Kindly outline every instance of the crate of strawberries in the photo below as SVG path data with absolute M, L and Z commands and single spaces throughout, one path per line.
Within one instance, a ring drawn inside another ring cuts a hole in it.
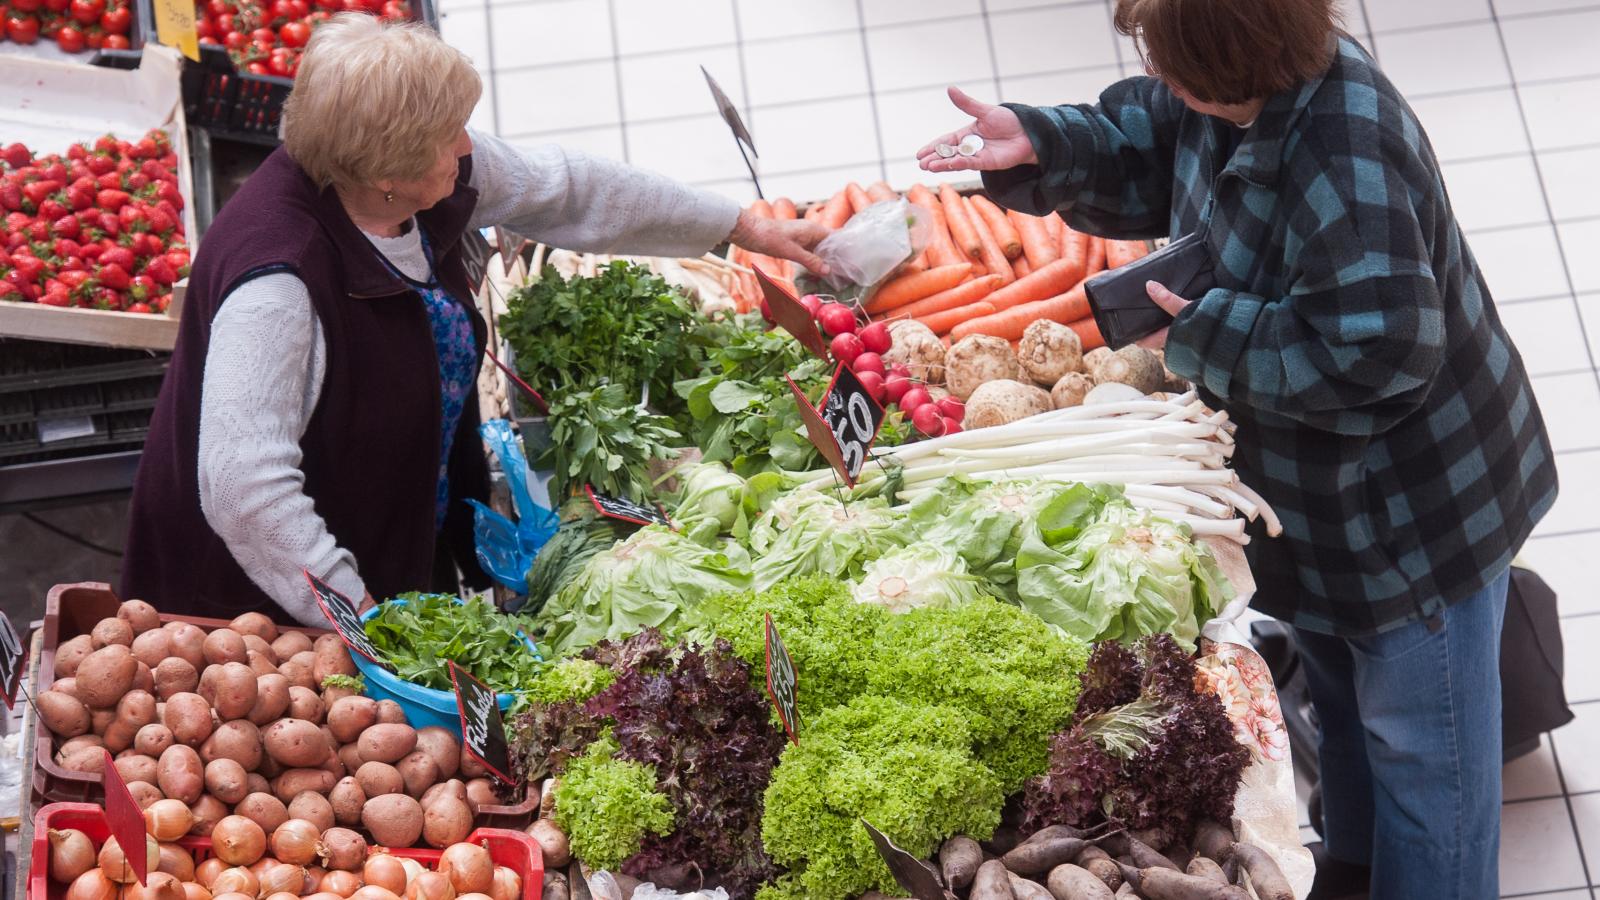
M 141 47 L 149 24 L 148 7 L 131 0 L 8 0 L 0 9 L 0 54 L 43 59 L 72 60 L 86 63 L 96 50 L 127 50 Z

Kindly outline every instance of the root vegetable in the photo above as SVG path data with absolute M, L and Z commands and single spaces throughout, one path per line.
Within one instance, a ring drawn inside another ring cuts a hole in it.
M 1130 835 L 1127 839 L 1127 853 L 1133 860 L 1135 865 L 1142 869 L 1153 868 L 1165 868 L 1177 871 L 1182 871 L 1181 867 L 1176 864 L 1170 859 L 1139 839 Z
M 1195 856 L 1186 867 L 1186 873 L 1192 876 L 1209 880 L 1219 884 L 1229 884 L 1230 880 L 1219 864 L 1204 856 Z
M 1100 878 L 1078 865 L 1064 864 L 1053 868 L 1048 875 L 1047 886 L 1050 893 L 1057 900 L 1111 900 L 1115 894 Z
M 486 778 L 475 778 L 465 784 L 465 800 L 475 813 L 482 807 L 499 805 L 500 801 L 494 790 L 493 782 Z
M 1294 900 L 1295 895 L 1278 865 L 1268 853 L 1254 845 L 1236 842 L 1232 845 L 1231 856 L 1248 874 L 1251 887 L 1260 900 Z
M 50 851 L 48 873 L 51 879 L 68 885 L 96 865 L 96 853 L 92 840 L 83 832 L 76 829 L 51 829 L 48 833 Z
M 134 632 L 132 627 L 127 621 L 115 618 L 106 618 L 97 623 L 91 631 L 91 644 L 97 649 L 112 645 L 130 646 L 134 637 Z
M 985 383 L 976 390 L 967 401 L 963 427 L 968 430 L 1007 424 L 1048 411 L 1050 407 L 1050 395 L 1039 388 L 1012 380 L 999 380 Z
M 335 869 L 324 873 L 319 880 L 318 890 L 342 897 L 349 897 L 363 886 L 360 877 L 354 872 Z
M 942 876 L 946 885 L 957 890 L 963 889 L 972 882 L 978 868 L 983 862 L 982 850 L 976 841 L 964 835 L 958 835 L 947 840 L 940 849 L 939 858 Z
M 1123 881 L 1119 865 L 1099 846 L 1089 845 L 1077 858 L 1075 863 L 1097 877 L 1110 889 L 1114 891 L 1121 887 Z
M 397 768 L 386 763 L 373 761 L 362 764 L 355 774 L 356 779 L 365 795 L 371 797 L 405 792 L 405 780 Z
M 332 675 L 341 675 L 356 676 L 358 671 L 345 645 L 337 635 L 329 633 L 318 637 L 314 643 L 315 656 L 312 673 L 315 686 L 320 686 L 325 679 Z
M 95 650 L 86 657 L 78 667 L 75 676 L 75 689 L 78 699 L 92 709 L 102 709 L 112 707 L 132 688 L 138 665 L 128 646 L 117 644 L 112 644 Z
M 144 755 L 158 758 L 165 750 L 174 745 L 175 741 L 173 734 L 166 726 L 159 723 L 151 723 L 141 727 L 135 734 L 133 746 L 136 751 Z
M 351 826 L 359 823 L 362 809 L 366 801 L 366 794 L 354 776 L 347 776 L 339 781 L 329 795 L 329 800 L 336 823 L 345 826 Z
M 205 632 L 191 623 L 170 623 L 164 627 L 172 633 L 171 654 L 189 663 L 197 673 L 207 665 L 204 652 Z
M 176 656 L 169 656 L 161 661 L 153 670 L 153 682 L 156 694 L 161 700 L 166 701 L 181 693 L 189 693 L 195 691 L 199 682 L 199 675 L 195 667 L 186 660 Z
M 117 619 L 127 622 L 135 634 L 140 634 L 162 627 L 158 611 L 150 604 L 140 599 L 131 599 L 121 603 L 116 614 Z
M 525 830 L 540 846 L 546 868 L 558 868 L 567 864 L 571 860 L 570 844 L 567 836 L 550 818 L 540 818 Z
M 404 710 L 397 702 L 390 700 L 379 700 L 378 705 L 378 724 L 387 724 L 406 725 L 407 721 Z
M 547 869 L 545 877 L 540 900 L 569 900 L 569 887 L 565 875 L 558 872 L 550 872 Z
M 399 895 L 405 891 L 408 879 L 404 866 L 397 858 L 385 853 L 375 853 L 368 857 L 361 870 L 361 878 L 365 884 L 381 887 Z
M 1082 372 L 1068 372 L 1057 381 L 1051 391 L 1051 397 L 1054 409 L 1059 409 L 1080 406 L 1088 394 L 1095 386 L 1092 377 Z
M 194 816 L 186 802 L 179 799 L 164 799 L 154 803 L 143 811 L 147 832 L 161 842 L 171 842 L 187 834 L 194 823 Z
M 76 697 L 58 690 L 53 689 L 40 692 L 37 696 L 36 701 L 42 721 L 49 730 L 58 737 L 71 738 L 86 733 L 91 727 L 91 716 L 88 707 Z
M 522 894 L 522 877 L 514 870 L 505 866 L 497 866 L 494 871 L 494 877 L 488 893 L 490 900 L 521 900 Z
M 216 880 L 222 872 L 229 868 L 225 863 L 213 856 L 203 861 L 196 866 L 196 880 L 209 890 L 213 889 Z
M 161 843 L 159 847 L 159 855 L 158 870 L 172 875 L 182 882 L 189 882 L 195 879 L 195 864 L 192 856 L 189 851 L 175 843 Z
M 98 868 L 92 868 L 74 879 L 66 891 L 65 900 L 116 900 L 120 893 L 120 886 L 111 880 Z
M 185 900 L 186 894 L 179 880 L 170 874 L 157 871 L 149 871 L 144 885 L 135 884 L 130 886 L 124 895 L 126 900 Z
M 68 771 L 85 772 L 99 774 L 103 772 L 105 750 L 101 747 L 80 747 L 68 753 L 58 753 L 56 761 L 59 766 Z
M 952 394 L 962 401 L 968 400 L 980 385 L 993 381 L 1023 378 L 1023 369 L 1007 340 L 987 335 L 972 335 L 955 343 L 945 356 L 946 384 Z
M 256 726 L 264 726 L 283 716 L 289 705 L 290 699 L 290 686 L 287 678 L 279 673 L 269 673 L 256 676 L 256 700 L 246 717 Z
M 266 793 L 251 793 L 235 807 L 234 812 L 236 817 L 244 817 L 254 822 L 264 833 L 274 831 L 288 819 L 287 806 L 274 795 Z
M 1242 888 L 1232 885 L 1220 885 L 1206 879 L 1192 876 L 1175 870 L 1159 867 L 1139 869 L 1132 866 L 1122 865 L 1123 878 L 1139 896 L 1152 900 L 1250 900 L 1250 894 Z
M 356 741 L 365 729 L 377 723 L 377 702 L 369 698 L 360 696 L 352 696 L 338 700 L 328 708 L 326 717 L 328 725 L 341 743 L 350 743 Z
M 414 844 L 422 833 L 424 815 L 419 803 L 413 798 L 404 794 L 392 793 L 374 797 L 368 800 L 362 812 L 362 824 L 378 843 L 385 846 L 408 847 Z
M 889 329 L 892 342 L 890 349 L 882 354 L 884 361 L 892 366 L 905 365 L 909 377 L 916 381 L 939 382 L 945 379 L 946 347 L 933 331 L 923 324 L 910 320 L 901 320 L 890 324 Z
M 368 852 L 367 842 L 360 834 L 345 828 L 332 828 L 322 834 L 317 850 L 318 854 L 327 868 L 348 871 L 354 871 L 360 868 L 366 860 Z
M 1087 844 L 1080 838 L 1065 835 L 1040 832 L 1004 854 L 1002 860 L 1007 869 L 1020 875 L 1031 876 L 1043 874 L 1076 858 Z
M 85 658 L 96 649 L 90 636 L 84 633 L 59 644 L 55 655 L 54 674 L 57 679 L 73 677 Z
M 358 745 L 363 761 L 393 764 L 404 758 L 417 748 L 417 734 L 409 725 L 395 724 L 378 724 L 365 729 L 358 740 Z
M 289 804 L 287 810 L 291 820 L 299 819 L 307 821 L 314 825 L 318 834 L 337 825 L 333 807 L 329 798 L 321 793 L 308 790 L 296 795 Z
M 348 774 L 356 774 L 364 764 L 360 756 L 359 747 L 353 742 L 340 747 L 336 754 Z
M 194 748 L 181 744 L 174 744 L 165 751 L 160 758 L 157 769 L 157 784 L 167 797 L 179 800 L 186 804 L 192 804 L 198 800 L 204 789 L 204 768 L 199 755 Z
M 229 629 L 218 629 L 205 636 L 202 646 L 205 662 L 209 665 L 219 665 L 230 662 L 243 664 L 247 662 L 247 649 L 241 635 Z
M 252 771 L 260 767 L 263 760 L 263 750 L 260 730 L 251 722 L 242 719 L 223 723 L 200 747 L 201 759 L 207 763 L 219 759 L 231 759 L 237 762 L 247 771 Z
M 325 717 L 325 710 L 320 696 L 314 689 L 291 683 L 289 690 L 290 699 L 287 716 L 320 725 Z
M 160 769 L 158 761 L 147 756 L 136 754 L 116 759 L 113 764 L 125 783 L 142 782 L 158 784 Z
M 461 740 L 447 729 L 437 726 L 430 726 L 418 730 L 416 748 L 427 753 L 433 759 L 439 770 L 439 778 L 444 779 L 454 778 L 459 769 L 461 754 Z
M 1230 828 L 1215 821 L 1207 819 L 1201 822 L 1197 828 L 1193 843 L 1198 853 L 1218 863 L 1226 863 L 1231 857 L 1235 838 Z
M 171 656 L 172 634 L 166 630 L 157 628 L 140 634 L 131 641 L 130 649 L 136 659 L 154 669 L 164 660 Z
M 269 643 L 277 639 L 279 635 L 277 625 L 267 616 L 258 612 L 248 612 L 238 616 L 229 623 L 227 627 L 241 635 L 253 635 Z
M 467 843 L 453 843 L 444 849 L 437 866 L 437 871 L 447 876 L 457 893 L 486 893 L 493 884 L 494 864 L 489 852 L 484 847 Z
M 423 809 L 423 838 L 430 847 L 445 848 L 464 840 L 472 830 L 473 814 L 465 802 L 449 793 L 437 799 L 433 804 Z
M 269 842 L 272 855 L 281 862 L 299 866 L 309 865 L 317 856 L 317 844 L 324 829 L 319 829 L 315 823 L 305 819 L 291 818 L 280 825 L 272 832 Z
M 969 900 L 1014 900 L 1015 896 L 1011 887 L 1010 874 L 999 860 L 989 860 L 982 864 L 975 875 Z
M 218 873 L 209 888 L 216 894 L 241 893 L 256 897 L 260 884 L 259 878 L 253 870 L 244 866 L 234 866 Z
M 334 774 L 324 769 L 295 768 L 287 770 L 272 780 L 272 792 L 275 797 L 286 805 L 302 792 L 309 791 L 325 794 L 332 790 L 338 779 Z
M 279 662 L 288 660 L 298 653 L 313 650 L 313 642 L 311 638 L 302 632 L 285 631 L 275 639 L 271 641 L 271 648 Z
M 280 862 L 266 866 L 258 877 L 260 884 L 258 892 L 263 898 L 279 893 L 289 893 L 297 897 L 304 886 L 307 870 L 302 866 Z
M 184 692 L 175 694 L 166 701 L 163 713 L 163 723 L 172 733 L 176 741 L 187 746 L 198 747 L 211 736 L 213 728 L 212 710 L 208 703 L 198 694 Z
M 455 900 L 456 893 L 447 875 L 437 872 L 424 872 L 411 882 L 405 895 L 405 900 Z
M 1160 390 L 1165 382 L 1165 370 L 1160 361 L 1151 351 L 1136 345 L 1130 345 L 1117 350 L 1101 361 L 1095 374 L 1097 381 L 1122 383 L 1134 388 L 1142 394 L 1148 394 Z
M 400 761 L 396 767 L 403 779 L 406 793 L 418 799 L 430 787 L 439 781 L 440 775 L 439 768 L 432 756 L 422 750 L 414 750 Z
M 1008 872 L 1009 880 L 1013 895 L 1018 900 L 1054 900 L 1053 895 L 1044 886 L 1024 877 Z
M 190 807 L 195 819 L 190 831 L 191 836 L 209 836 L 214 829 L 215 825 L 228 815 L 228 809 L 219 800 L 209 795 L 204 795 Z
M 1049 320 L 1038 320 L 1027 327 L 1023 333 L 1018 350 L 1020 364 L 1029 378 L 1040 385 L 1053 385 L 1068 373 L 1078 371 L 1082 364 L 1082 346 L 1076 332 L 1065 325 Z
M 185 881 L 182 885 L 184 892 L 184 900 L 214 900 L 209 890 L 198 884 L 191 881 Z
M 319 766 L 330 755 L 327 740 L 319 727 L 311 721 L 293 718 L 282 718 L 267 726 L 261 734 L 266 751 L 274 760 L 288 768 L 305 768 Z
M 266 831 L 258 822 L 243 815 L 235 815 L 226 817 L 217 823 L 211 834 L 213 853 L 226 863 L 236 866 L 248 866 L 261 859 L 266 847 Z

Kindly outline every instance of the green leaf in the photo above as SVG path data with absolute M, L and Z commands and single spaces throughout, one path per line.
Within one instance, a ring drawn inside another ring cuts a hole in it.
M 765 397 L 765 393 L 759 389 L 741 381 L 723 381 L 711 391 L 710 400 L 716 411 L 725 415 L 744 411 Z

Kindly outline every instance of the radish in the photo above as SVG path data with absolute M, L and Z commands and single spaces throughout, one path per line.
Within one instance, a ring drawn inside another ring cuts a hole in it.
M 885 385 L 883 377 L 876 371 L 856 372 L 858 378 L 870 396 L 881 405 L 885 402 Z
M 885 380 L 885 394 L 889 402 L 896 403 L 901 403 L 905 394 L 914 387 L 914 382 L 904 375 L 900 374 L 891 374 Z
M 953 396 L 947 396 L 936 401 L 942 415 L 959 422 L 964 418 L 965 407 L 962 401 Z
M 963 430 L 960 420 L 953 418 L 945 418 L 944 423 L 945 429 L 944 434 L 951 435 L 961 433 Z
M 820 296 L 815 294 L 807 294 L 801 298 L 800 302 L 806 309 L 809 315 L 816 318 L 820 309 L 824 306 L 824 302 Z
M 886 322 L 879 321 L 870 324 L 861 330 L 860 335 L 868 351 L 877 354 L 887 352 L 892 346 L 892 339 Z
M 940 413 L 936 404 L 929 402 L 924 402 L 916 408 L 912 415 L 912 422 L 919 432 L 930 437 L 937 437 L 943 435 L 946 431 L 946 420 Z
M 817 314 L 817 320 L 829 335 L 855 334 L 857 327 L 857 323 L 854 312 L 842 304 L 834 303 L 827 303 L 822 305 Z
M 871 352 L 869 347 L 868 352 L 864 352 L 857 356 L 851 368 L 858 373 L 864 372 L 874 372 L 886 378 L 887 372 L 881 356 L 876 352 Z M 857 337 L 864 346 L 866 343 L 865 338 L 858 334 Z
M 895 363 L 888 369 L 888 375 L 893 376 L 897 375 L 908 379 L 911 377 L 909 367 L 903 363 Z
M 899 402 L 902 409 L 909 413 L 914 413 L 919 407 L 932 403 L 931 396 L 927 389 L 921 386 L 914 386 L 904 393 Z
M 836 360 L 850 367 L 863 353 L 863 345 L 859 337 L 852 333 L 847 332 L 839 334 L 833 338 L 830 344 L 830 352 Z

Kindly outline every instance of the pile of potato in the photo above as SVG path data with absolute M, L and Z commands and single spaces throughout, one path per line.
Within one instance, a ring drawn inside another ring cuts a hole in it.
M 500 803 L 484 768 L 462 752 L 459 739 L 443 727 L 412 729 L 398 704 L 360 696 L 329 676 L 353 676 L 357 671 L 343 643 L 332 632 L 313 639 L 302 632 L 280 631 L 266 616 L 250 612 L 209 633 L 190 623 L 162 623 L 149 603 L 131 599 L 87 634 L 67 640 L 55 651 L 54 683 L 36 699 L 43 724 L 60 740 L 54 760 L 66 770 L 99 773 L 107 750 L 141 808 L 164 799 L 182 801 L 194 815 L 190 834 L 206 835 L 230 813 L 251 819 L 269 834 L 290 818 L 308 820 L 321 828 L 362 827 L 377 844 L 409 848 L 421 838 L 430 846 L 447 847 L 469 834 L 478 806 Z

